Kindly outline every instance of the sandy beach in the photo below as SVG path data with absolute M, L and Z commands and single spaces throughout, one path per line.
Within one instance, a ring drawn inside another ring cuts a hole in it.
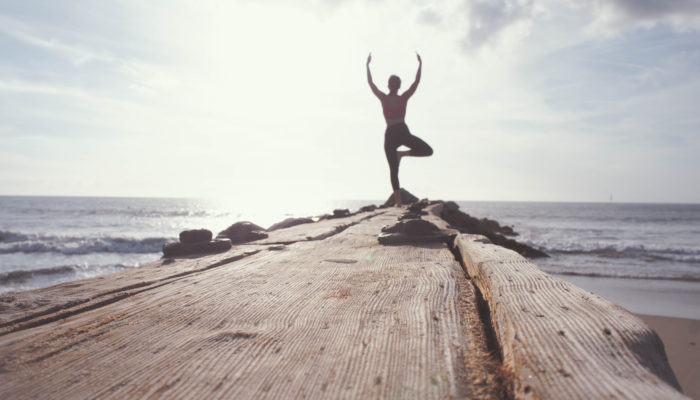
M 700 284 L 696 282 L 665 280 L 637 279 L 627 279 L 562 275 L 555 275 L 584 289 L 597 294 L 625 308 L 634 314 L 652 315 L 700 320 Z
M 655 316 L 637 314 L 642 320 L 659 334 L 663 341 L 670 364 L 685 394 L 694 399 L 700 399 L 700 320 L 692 319 Z

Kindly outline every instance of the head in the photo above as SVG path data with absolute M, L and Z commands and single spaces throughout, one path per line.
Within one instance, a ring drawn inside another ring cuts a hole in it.
M 388 81 L 388 85 L 390 92 L 396 92 L 400 88 L 401 82 L 400 78 L 399 77 L 395 75 L 391 75 Z

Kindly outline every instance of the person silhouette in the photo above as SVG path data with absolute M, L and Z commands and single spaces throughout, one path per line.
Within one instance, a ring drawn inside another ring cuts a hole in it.
M 372 79 L 370 68 L 372 57 L 370 52 L 367 59 L 366 66 L 368 83 L 373 93 L 381 102 L 384 117 L 387 125 L 385 133 L 384 148 L 390 171 L 390 179 L 396 206 L 402 205 L 398 173 L 399 165 L 402 158 L 407 156 L 424 157 L 434 154 L 432 148 L 423 140 L 411 134 L 405 122 L 406 107 L 409 99 L 415 92 L 420 81 L 421 76 L 422 62 L 420 55 L 416 53 L 419 64 L 415 79 L 412 85 L 400 95 L 398 93 L 401 83 L 400 77 L 392 74 L 388 80 L 389 93 L 385 94 L 377 88 Z M 401 145 L 408 147 L 409 151 L 397 151 Z

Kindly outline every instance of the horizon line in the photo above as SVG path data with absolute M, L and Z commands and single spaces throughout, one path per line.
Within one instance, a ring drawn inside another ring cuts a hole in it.
M 676 201 L 620 201 L 570 200 L 473 200 L 457 200 L 433 199 L 427 198 L 431 200 L 463 202 L 482 202 L 505 203 L 558 203 L 581 204 L 652 204 L 665 205 L 669 204 L 678 205 L 700 205 L 700 202 Z M 100 198 L 104 199 L 108 198 L 115 199 L 151 199 L 206 200 L 220 200 L 220 198 L 214 197 L 163 196 L 140 196 L 118 195 L 55 195 L 33 194 L 0 194 L 0 197 L 19 197 L 50 198 Z M 325 199 L 325 201 L 363 201 L 383 203 L 384 200 L 377 199 L 357 198 L 336 198 L 332 199 Z

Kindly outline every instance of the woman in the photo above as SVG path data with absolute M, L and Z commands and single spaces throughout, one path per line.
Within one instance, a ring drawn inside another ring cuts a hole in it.
M 398 171 L 401 158 L 408 156 L 425 157 L 433 154 L 432 148 L 421 139 L 411 134 L 404 121 L 406 112 L 407 101 L 414 93 L 420 80 L 422 63 L 421 57 L 416 53 L 419 64 L 415 80 L 408 90 L 399 95 L 398 91 L 402 82 L 398 76 L 392 75 L 388 81 L 389 94 L 386 94 L 379 90 L 373 82 L 370 70 L 371 52 L 366 62 L 368 82 L 372 91 L 381 101 L 383 112 L 387 125 L 385 136 L 384 148 L 390 169 L 390 177 L 396 206 L 401 206 L 402 202 L 398 177 Z M 409 151 L 400 151 L 396 150 L 402 145 L 409 147 Z

